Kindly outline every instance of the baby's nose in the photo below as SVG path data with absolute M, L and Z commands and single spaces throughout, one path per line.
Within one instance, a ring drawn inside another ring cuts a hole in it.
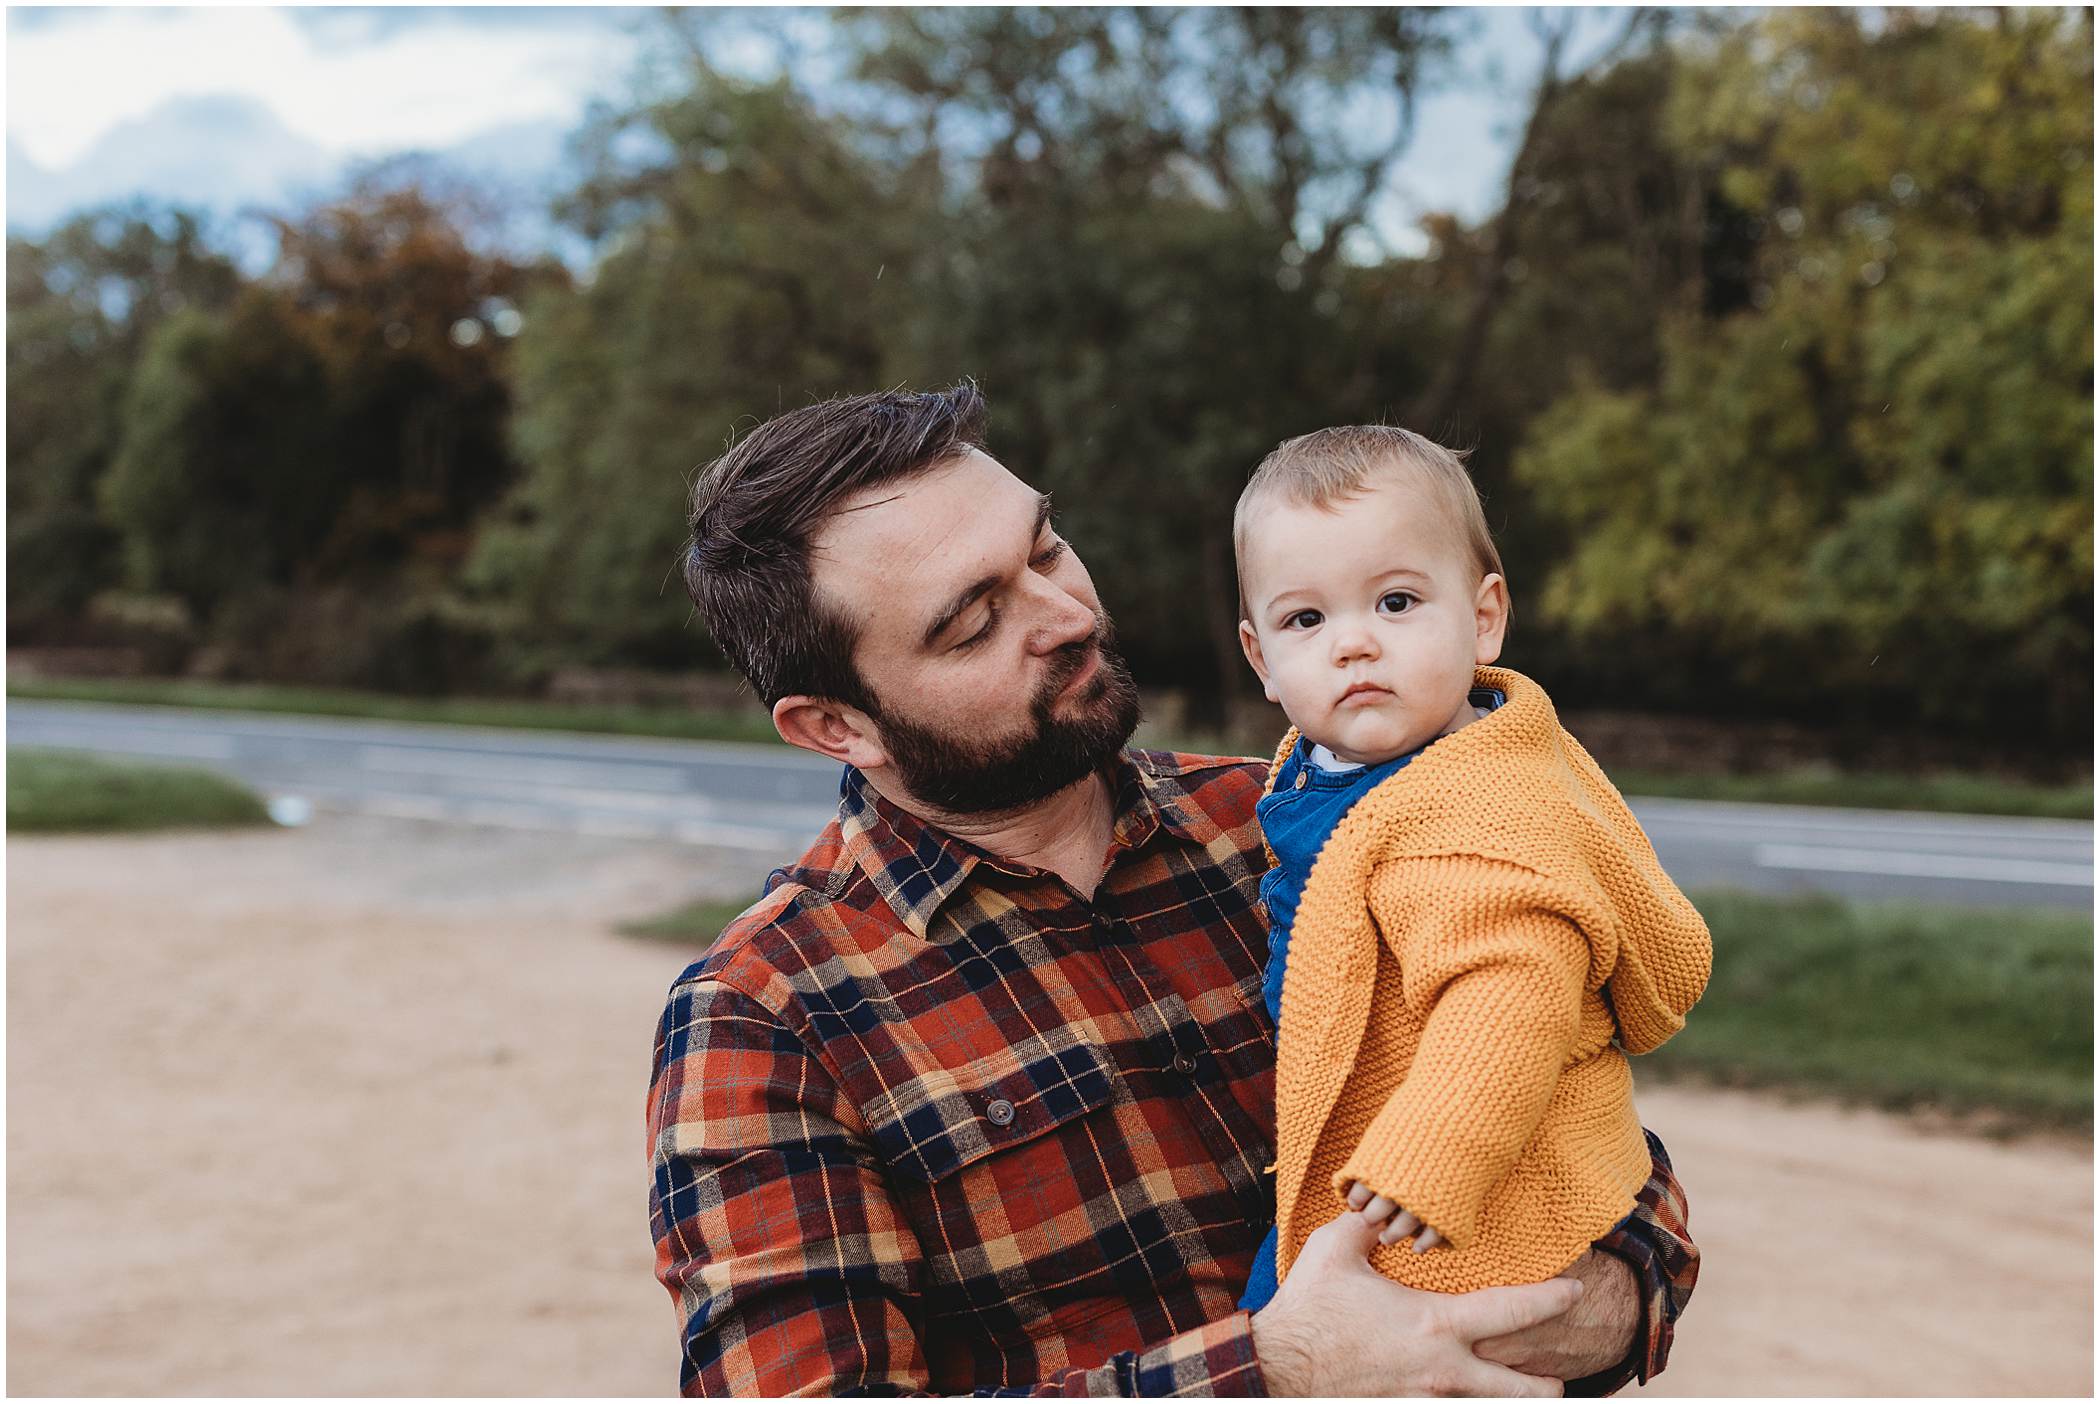
M 1334 631 L 1333 638 L 1334 659 L 1339 664 L 1377 655 L 1377 644 L 1370 631 L 1359 624 L 1346 624 Z

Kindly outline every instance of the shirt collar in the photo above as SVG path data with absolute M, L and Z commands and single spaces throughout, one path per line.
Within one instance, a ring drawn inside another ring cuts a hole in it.
M 839 823 L 844 849 L 909 931 L 926 940 L 936 914 L 965 884 L 980 863 L 1017 878 L 1044 878 L 1045 871 L 998 857 L 927 822 L 883 798 L 858 770 L 848 766 L 841 777 Z M 1187 804 L 1178 777 L 1158 766 L 1146 752 L 1124 751 L 1110 765 L 1115 811 L 1111 842 L 1113 850 L 1136 850 L 1162 830 L 1198 844 L 1208 842 Z

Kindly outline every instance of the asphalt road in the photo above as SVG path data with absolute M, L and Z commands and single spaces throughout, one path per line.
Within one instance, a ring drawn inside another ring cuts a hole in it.
M 237 777 L 295 815 L 302 802 L 314 810 L 682 842 L 750 854 L 754 872 L 793 856 L 830 815 L 837 798 L 838 766 L 790 748 L 88 704 L 9 701 L 7 742 L 199 764 Z M 1850 897 L 1984 905 L 2091 906 L 2093 895 L 2093 827 L 2091 822 L 1945 815 L 1635 798 L 1630 801 L 1670 874 L 1683 887 L 1731 886 L 1764 893 L 1819 891 Z

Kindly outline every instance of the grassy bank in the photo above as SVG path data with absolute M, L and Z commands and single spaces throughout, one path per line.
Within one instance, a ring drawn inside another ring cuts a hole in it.
M 2092 1116 L 2093 923 L 2089 914 L 2044 910 L 1851 903 L 1823 897 L 1780 901 L 1735 893 L 1709 892 L 1694 896 L 1715 937 L 1714 980 L 1681 1035 L 1636 1065 L 1643 1071 L 1696 1076 L 1736 1084 L 1795 1088 L 1898 1108 L 1929 1106 L 1954 1112 L 1993 1111 L 2025 1124 L 2090 1128 Z
M 2086 914 L 2012 909 L 1963 909 L 1843 902 L 1833 899 L 1778 900 L 1710 891 L 1696 898 L 1716 937 L 1715 977 L 1683 1034 L 1636 1064 L 1641 1074 L 1798 1090 L 1897 1109 L 1929 1107 L 1956 1113 L 1990 1113 L 2009 1125 L 2089 1129 L 2092 1116 L 2092 921 Z M 622 928 L 627 934 L 681 944 L 697 957 L 758 891 L 754 880 L 749 898 L 695 903 Z
M 654 707 L 579 706 L 517 699 L 423 698 L 348 690 L 152 679 L 69 679 L 29 678 L 8 681 L 8 696 L 29 699 L 172 706 L 201 709 L 542 730 L 555 730 L 682 739 L 779 743 L 770 721 L 763 714 Z
M 268 823 L 262 800 L 226 778 L 201 770 L 113 761 L 65 752 L 9 747 L 7 753 L 7 827 L 10 832 L 129 832 L 182 827 L 233 827 Z
M 1613 781 L 1628 795 L 1727 801 L 2073 819 L 2093 818 L 2092 784 L 2042 785 L 1982 775 L 1945 774 L 1937 775 L 1848 774 L 1825 770 L 1806 770 L 1758 775 L 1670 775 L 1614 770 Z
M 759 712 L 660 707 L 579 706 L 516 699 L 420 698 L 342 690 L 152 679 L 23 679 L 8 681 L 8 695 L 31 700 L 66 700 L 640 736 L 780 744 L 768 718 Z M 1672 775 L 1615 770 L 1613 780 L 1628 795 L 2080 819 L 2092 818 L 2092 784 L 2041 785 L 1980 775 L 1841 774 L 1824 770 L 1729 776 Z M 1178 737 L 1146 732 L 1142 743 L 1205 752 L 1225 751 L 1267 755 L 1274 739 L 1234 746 L 1209 735 Z
M 710 900 L 691 903 L 658 915 L 621 924 L 617 929 L 621 934 L 689 947 L 696 957 L 708 947 L 726 926 L 757 898 L 759 885 L 755 880 L 747 897 L 733 900 Z

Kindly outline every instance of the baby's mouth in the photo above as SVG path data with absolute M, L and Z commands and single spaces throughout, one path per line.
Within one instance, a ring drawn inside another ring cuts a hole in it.
M 1378 685 L 1369 683 L 1358 683 L 1345 690 L 1337 704 L 1345 706 L 1359 701 L 1363 704 L 1392 696 L 1391 690 Z

